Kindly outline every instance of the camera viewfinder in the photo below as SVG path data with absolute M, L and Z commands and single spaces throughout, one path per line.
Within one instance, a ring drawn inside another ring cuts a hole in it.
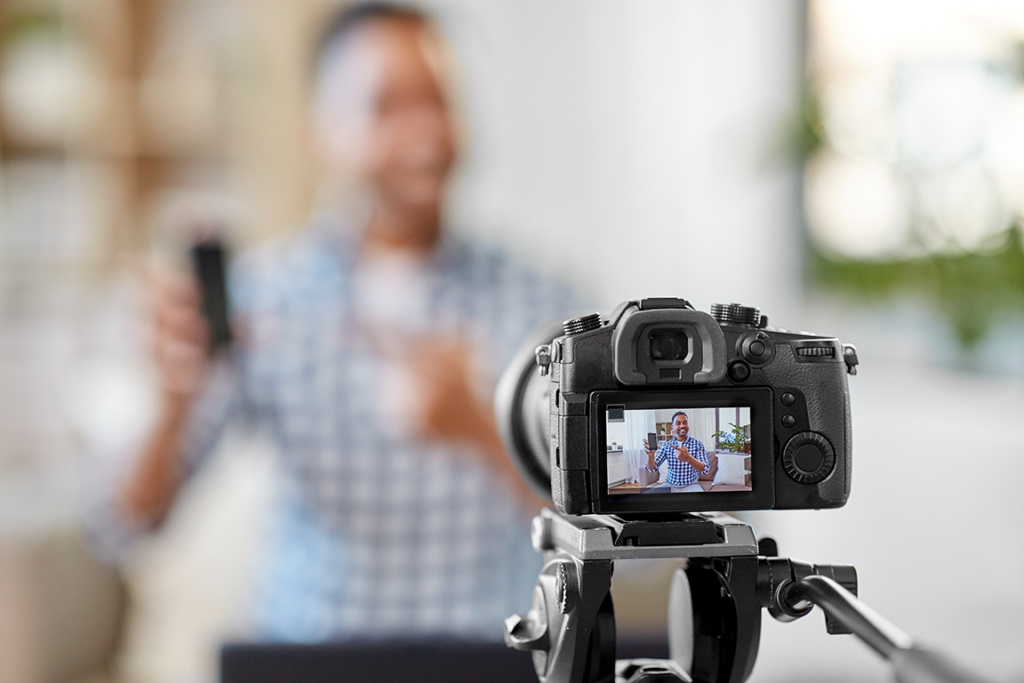
M 671 361 L 684 360 L 688 354 L 689 350 L 688 338 L 682 331 L 667 329 L 654 329 L 649 336 L 649 353 L 652 360 L 657 361 Z

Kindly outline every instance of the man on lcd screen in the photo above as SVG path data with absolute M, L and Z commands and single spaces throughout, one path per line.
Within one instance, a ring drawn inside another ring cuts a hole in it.
M 656 449 L 651 449 L 648 440 L 643 440 L 648 457 L 647 471 L 657 474 L 662 463 L 669 461 L 667 481 L 673 493 L 688 492 L 703 492 L 698 482 L 699 476 L 709 472 L 709 462 L 704 445 L 698 440 L 688 436 L 689 428 L 688 418 L 685 412 L 679 411 L 672 416 L 672 432 L 674 437 Z

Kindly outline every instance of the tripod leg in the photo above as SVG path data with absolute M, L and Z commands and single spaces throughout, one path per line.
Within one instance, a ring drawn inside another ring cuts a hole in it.
M 505 622 L 505 641 L 512 648 L 534 651 L 534 664 L 539 678 L 546 683 L 604 683 L 613 681 L 615 664 L 615 624 L 610 590 L 612 563 L 608 560 L 579 560 L 566 555 L 553 555 L 547 562 L 538 580 L 531 609 L 526 615 L 514 615 Z
M 694 620 L 692 596 L 690 590 L 690 584 L 684 569 L 680 568 L 675 571 L 672 578 L 669 598 L 668 621 L 669 650 L 670 656 L 683 671 L 689 674 L 692 668 L 694 649 Z
M 759 643 L 761 620 L 761 605 L 757 591 L 758 566 L 756 557 L 735 557 L 731 558 L 691 558 L 686 573 L 690 586 L 693 610 L 693 660 L 690 672 L 694 680 L 703 683 L 741 683 L 749 677 L 755 661 Z
M 589 683 L 613 683 L 614 679 L 616 656 L 616 631 L 612 598 L 609 592 L 601 605 L 596 616 L 588 645 L 588 651 L 586 655 L 587 667 L 583 675 L 583 680 Z

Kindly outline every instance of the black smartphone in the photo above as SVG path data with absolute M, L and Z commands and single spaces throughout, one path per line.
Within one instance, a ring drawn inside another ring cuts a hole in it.
M 648 445 L 649 450 L 657 450 L 658 446 L 658 438 L 656 433 L 648 433 L 647 437 Z
M 231 345 L 231 332 L 229 318 L 229 306 L 225 275 L 226 249 L 220 240 L 213 238 L 196 242 L 190 250 L 195 274 L 200 286 L 202 302 L 202 310 L 208 324 L 210 333 L 210 352 L 214 352 Z

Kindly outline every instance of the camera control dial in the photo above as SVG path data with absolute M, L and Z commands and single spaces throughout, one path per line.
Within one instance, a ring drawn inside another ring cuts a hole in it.
M 803 432 L 791 438 L 784 448 L 782 459 L 782 466 L 791 479 L 801 484 L 812 484 L 820 482 L 830 475 L 835 465 L 835 455 L 831 444 L 826 437 L 815 432 Z
M 564 333 L 567 335 L 573 335 L 582 333 L 597 329 L 602 326 L 603 321 L 599 313 L 594 313 L 589 315 L 564 321 L 563 326 Z
M 734 324 L 758 327 L 762 318 L 759 309 L 755 307 L 749 307 L 736 303 L 731 304 L 713 304 L 711 308 L 711 313 L 715 320 L 721 324 Z

